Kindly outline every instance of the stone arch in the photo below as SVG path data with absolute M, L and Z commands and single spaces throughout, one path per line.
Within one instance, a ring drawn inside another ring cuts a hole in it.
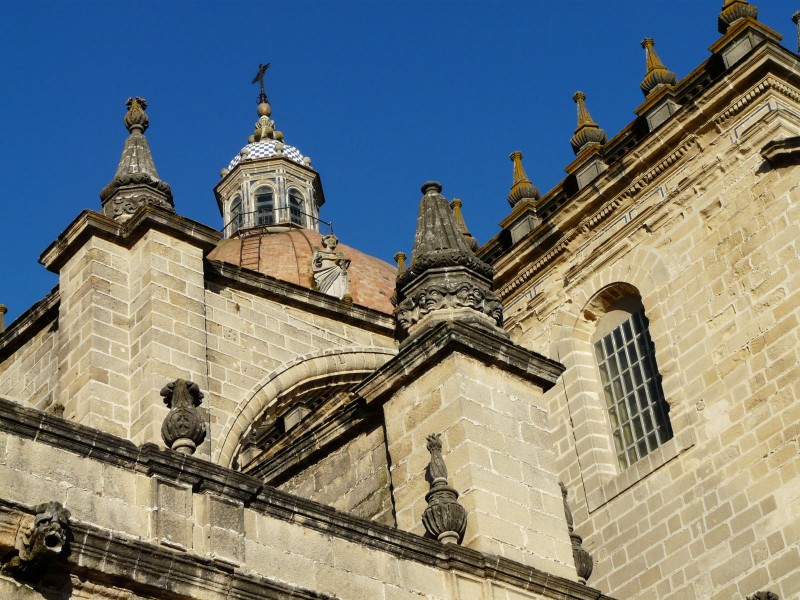
M 261 380 L 238 406 L 227 422 L 220 437 L 221 442 L 215 454 L 214 462 L 227 467 L 232 466 L 237 451 L 249 428 L 265 410 L 289 395 L 292 391 L 304 386 L 340 385 L 358 381 L 384 364 L 397 353 L 395 349 L 376 347 L 356 347 L 352 348 L 339 348 L 320 351 L 298 357 L 274 370 Z
M 587 277 L 575 281 L 566 285 L 564 291 L 568 299 L 556 313 L 548 342 L 550 356 L 561 362 L 566 368 L 563 378 L 565 399 L 577 442 L 576 449 L 590 510 L 598 507 L 604 494 L 597 493 L 606 483 L 615 479 L 619 473 L 604 401 L 598 382 L 599 377 L 591 343 L 597 322 L 615 302 L 626 296 L 634 295 L 639 297 L 651 322 L 651 333 L 662 334 L 669 328 L 660 317 L 664 312 L 658 304 L 659 291 L 670 279 L 670 272 L 659 251 L 640 245 L 610 264 L 605 265 Z M 671 369 L 674 358 L 668 344 L 657 349 L 657 360 L 662 376 Z M 663 339 L 669 336 L 658 335 Z

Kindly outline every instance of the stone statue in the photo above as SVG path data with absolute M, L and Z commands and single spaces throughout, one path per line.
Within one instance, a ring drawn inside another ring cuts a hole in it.
M 343 253 L 336 250 L 338 240 L 335 235 L 331 234 L 322 238 L 323 249 L 316 248 L 313 253 L 312 260 L 312 270 L 314 282 L 314 289 L 332 296 L 342 299 L 348 292 L 348 268 L 351 260 L 345 258 Z

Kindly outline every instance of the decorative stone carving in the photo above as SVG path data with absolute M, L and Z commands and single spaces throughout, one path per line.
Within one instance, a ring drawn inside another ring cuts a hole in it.
M 315 289 L 326 294 L 342 299 L 348 292 L 348 268 L 351 260 L 345 258 L 343 253 L 336 250 L 338 240 L 335 235 L 331 234 L 322 238 L 323 249 L 315 248 L 312 257 L 312 271 Z
M 401 328 L 407 329 L 417 323 L 426 315 L 437 310 L 446 309 L 469 308 L 486 315 L 493 319 L 498 326 L 502 326 L 503 320 L 502 304 L 497 296 L 492 292 L 484 287 L 475 284 L 469 281 L 456 281 L 435 284 L 422 288 L 412 296 L 406 298 L 397 306 L 396 315 Z
M 198 408 L 204 397 L 197 384 L 182 379 L 178 379 L 174 382 L 169 383 L 159 392 L 170 411 L 163 423 L 161 431 L 163 440 L 168 447 L 178 452 L 186 454 L 193 454 L 198 446 L 204 441 L 207 431 L 205 422 Z
M 577 575 L 582 583 L 586 583 L 593 571 L 593 560 L 591 554 L 582 547 L 582 537 L 575 533 L 573 525 L 574 523 L 572 514 L 567 501 L 568 492 L 563 482 L 559 482 L 561 490 L 565 515 L 568 526 L 569 535 L 572 546 L 573 558 L 575 563 Z
M 719 33 L 724 34 L 733 23 L 743 18 L 748 18 L 757 19 L 758 14 L 758 10 L 756 6 L 750 4 L 745 0 L 725 0 L 721 11 L 718 17 L 718 29 Z
M 15 553 L 11 558 L 5 561 L 0 571 L 14 575 L 31 575 L 45 566 L 48 562 L 66 551 L 71 533 L 69 525 L 70 511 L 64 508 L 60 502 L 52 501 L 35 507 L 35 515 L 32 527 L 18 537 Z
M 148 103 L 141 97 L 128 98 L 126 105 L 128 110 L 124 118 L 124 123 L 130 134 L 125 143 L 121 159 L 114 178 L 100 193 L 104 214 L 124 223 L 142 206 L 151 204 L 174 212 L 172 192 L 169 184 L 159 179 L 144 131 L 149 127 L 149 120 L 145 112 Z
M 661 86 L 677 84 L 677 78 L 675 73 L 666 68 L 654 50 L 654 40 L 651 38 L 646 38 L 641 41 L 641 46 L 645 49 L 646 57 L 647 72 L 640 86 L 645 96 L 648 96 L 652 91 Z
M 447 484 L 447 471 L 442 452 L 441 434 L 432 434 L 427 437 L 427 448 L 431 455 L 431 459 L 428 468 L 428 474 L 430 481 L 430 489 L 425 498 L 429 506 L 424 510 L 422 518 L 423 524 L 429 535 L 444 543 L 453 543 L 460 544 L 463 538 L 466 526 L 467 516 L 466 510 L 457 502 L 458 492 Z
M 745 600 L 780 600 L 778 595 L 770 591 L 759 591 L 747 596 Z
M 573 151 L 577 155 L 585 148 L 594 145 L 602 145 L 606 143 L 606 134 L 604 130 L 600 128 L 592 118 L 585 104 L 586 95 L 582 91 L 577 91 L 573 96 L 573 100 L 577 105 L 577 127 L 570 141 Z
M 507 198 L 509 203 L 512 207 L 523 200 L 535 200 L 540 197 L 540 193 L 537 187 L 532 184 L 525 171 L 522 162 L 523 154 L 519 151 L 513 151 L 509 156 L 514 165 L 513 170 L 513 180 L 510 192 Z

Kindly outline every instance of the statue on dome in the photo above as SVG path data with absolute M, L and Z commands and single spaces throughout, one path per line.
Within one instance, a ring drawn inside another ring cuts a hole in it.
M 331 234 L 322 237 L 323 249 L 315 248 L 312 257 L 312 270 L 314 282 L 314 289 L 329 295 L 342 299 L 348 292 L 348 269 L 350 262 L 341 251 L 336 251 L 338 240 L 335 235 Z

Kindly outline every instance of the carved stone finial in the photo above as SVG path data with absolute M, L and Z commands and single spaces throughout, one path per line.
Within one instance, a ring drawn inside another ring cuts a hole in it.
M 770 591 L 759 591 L 747 596 L 745 600 L 780 600 L 778 595 Z
M 7 308 L 4 304 L 0 304 L 0 333 L 1 333 L 6 330 L 5 315 L 7 312 Z
M 540 197 L 540 193 L 537 187 L 532 184 L 527 175 L 522 164 L 523 153 L 519 151 L 513 151 L 509 156 L 514 165 L 513 170 L 513 180 L 510 192 L 507 198 L 512 207 L 524 199 L 536 200 Z
M 757 7 L 744 0 L 724 0 L 722 9 L 718 17 L 718 29 L 719 33 L 724 34 L 732 24 L 742 18 L 749 17 L 753 19 L 757 19 L 758 11 Z
M 792 16 L 792 21 L 796 24 L 797 28 L 797 42 L 798 52 L 800 55 L 800 11 L 796 11 Z
M 427 437 L 427 448 L 431 455 L 428 471 L 430 482 L 430 490 L 425 496 L 428 506 L 424 511 L 422 518 L 423 524 L 429 535 L 445 543 L 461 543 L 466 528 L 467 516 L 466 510 L 457 502 L 458 492 L 447 484 L 447 471 L 442 454 L 441 434 L 432 434 Z
M 338 239 L 335 235 L 331 234 L 322 237 L 323 248 L 314 248 L 312 256 L 312 273 L 314 290 L 342 299 L 348 294 L 349 279 L 348 274 L 350 259 L 345 258 L 343 252 L 336 250 Z
M 145 112 L 148 103 L 142 98 L 136 97 L 127 99 L 126 105 L 128 110 L 124 118 L 124 123 L 130 134 L 126 140 L 118 167 L 114 177 L 110 183 L 99 192 L 104 214 L 122 222 L 128 221 L 140 207 L 146 205 L 154 205 L 174 212 L 174 204 L 171 187 L 159 178 L 144 132 L 149 127 L 149 120 Z
M 162 437 L 167 447 L 184 454 L 193 454 L 198 446 L 204 441 L 207 431 L 204 419 L 198 409 L 204 397 L 197 384 L 182 379 L 178 379 L 168 384 L 159 392 L 170 411 L 163 423 L 161 431 Z
M 138 96 L 134 98 L 128 98 L 125 106 L 129 109 L 124 118 L 124 122 L 127 129 L 131 134 L 135 129 L 142 133 L 149 127 L 149 120 L 145 112 L 147 105 L 146 100 Z
M 567 523 L 577 575 L 582 583 L 586 583 L 593 571 L 593 560 L 591 554 L 582 547 L 582 537 L 574 532 L 573 522 L 573 516 L 568 504 L 567 499 L 568 492 L 566 487 L 562 482 L 558 482 L 561 490 L 565 515 Z
M 401 251 L 398 251 L 393 258 L 397 264 L 398 268 L 398 276 L 402 274 L 405 270 L 405 261 L 407 257 L 405 253 Z
M 677 78 L 675 73 L 667 69 L 663 64 L 654 49 L 654 40 L 651 38 L 646 38 L 642 40 L 641 44 L 645 51 L 647 72 L 640 86 L 645 96 L 647 96 L 655 89 L 660 86 L 667 85 L 677 85 Z
M 19 576 L 31 576 L 45 566 L 48 562 L 66 551 L 71 534 L 69 525 L 70 511 L 64 508 L 60 502 L 53 501 L 39 505 L 34 509 L 35 513 L 32 526 L 18 537 L 14 555 L 2 565 L 1 572 Z
M 397 278 L 397 307 L 395 312 L 399 332 L 404 344 L 428 327 L 446 321 L 458 321 L 490 329 L 494 335 L 508 338 L 502 327 L 502 304 L 493 291 L 493 268 L 476 256 L 458 225 L 453 211 L 448 202 L 441 194 L 441 184 L 429 181 L 421 187 L 424 195 L 420 201 L 414 245 L 409 266 Z
M 577 127 L 570 141 L 573 150 L 576 155 L 582 150 L 588 146 L 605 144 L 606 140 L 606 134 L 591 117 L 585 103 L 586 96 L 583 92 L 577 91 L 573 96 L 573 100 L 577 105 Z
M 449 203 L 453 212 L 456 223 L 459 229 L 464 236 L 471 250 L 474 252 L 478 251 L 479 245 L 477 239 L 472 236 L 468 230 L 461 209 L 463 204 L 460 199 L 454 199 Z

